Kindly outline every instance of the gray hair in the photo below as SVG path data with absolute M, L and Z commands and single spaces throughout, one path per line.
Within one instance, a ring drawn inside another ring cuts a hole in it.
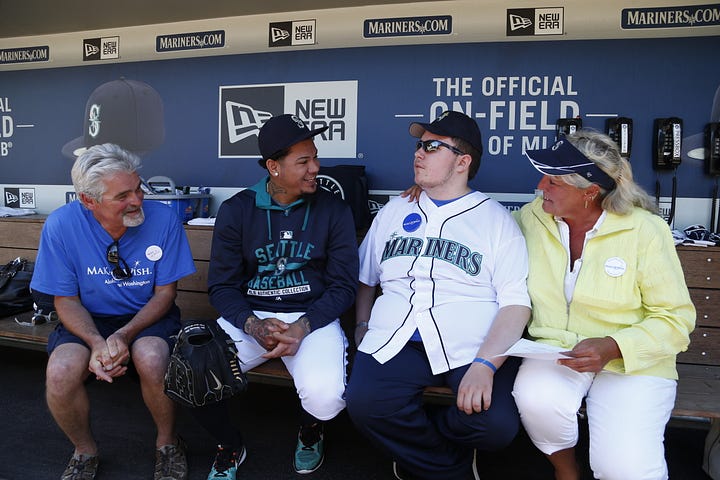
M 90 147 L 77 158 L 72 168 L 71 174 L 74 187 L 77 194 L 83 193 L 100 202 L 105 191 L 104 179 L 118 173 L 135 173 L 141 166 L 141 161 L 139 157 L 115 144 L 107 143 Z
M 600 187 L 602 199 L 601 206 L 604 210 L 621 215 L 629 214 L 635 206 L 657 214 L 658 208 L 653 198 L 645 192 L 645 190 L 634 181 L 631 167 L 629 162 L 621 156 L 617 144 L 609 136 L 591 129 L 579 129 L 575 133 L 565 136 L 567 140 L 615 181 L 615 187 L 610 190 Z M 559 177 L 567 183 L 578 188 L 587 188 L 593 183 L 576 173 Z

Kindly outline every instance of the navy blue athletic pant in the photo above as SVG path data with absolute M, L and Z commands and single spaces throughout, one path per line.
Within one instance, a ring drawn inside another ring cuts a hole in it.
M 458 409 L 455 404 L 447 406 L 424 406 L 422 397 L 425 386 L 449 386 L 455 394 L 468 365 L 437 375 L 432 372 L 421 342 L 409 342 L 396 356 L 384 364 L 378 362 L 370 355 L 357 351 L 346 392 L 347 410 L 353 422 L 359 430 L 410 474 L 425 479 L 467 479 L 471 472 L 473 449 L 491 451 L 505 447 L 513 440 L 519 429 L 519 415 L 511 393 L 520 360 L 511 356 L 494 376 L 491 406 L 489 410 L 469 415 Z

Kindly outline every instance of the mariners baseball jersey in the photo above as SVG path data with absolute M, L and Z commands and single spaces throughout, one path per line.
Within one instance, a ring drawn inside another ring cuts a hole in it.
M 381 285 L 382 293 L 373 306 L 368 331 L 359 347 L 360 351 L 373 355 L 379 362 L 384 363 L 398 353 L 418 328 L 435 375 L 472 362 L 492 323 L 499 308 L 510 305 L 531 306 L 526 286 L 528 265 L 525 241 L 516 223 L 504 207 L 484 194 L 475 191 L 453 202 L 439 207 L 423 192 L 417 203 L 399 197 L 392 200 L 378 213 L 360 248 L 360 281 L 370 286 Z

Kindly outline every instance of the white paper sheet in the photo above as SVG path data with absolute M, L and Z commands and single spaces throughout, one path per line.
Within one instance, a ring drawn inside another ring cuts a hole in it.
M 513 356 L 538 359 L 553 360 L 570 357 L 561 353 L 567 351 L 567 349 L 537 342 L 525 339 L 520 339 L 505 352 L 502 354 L 496 356 Z
M 0 207 L 0 217 L 8 217 L 21 216 L 32 215 L 36 213 L 35 210 L 22 208 L 4 207 Z
M 211 217 L 207 218 L 198 217 L 192 219 L 188 221 L 188 225 L 197 225 L 214 226 L 215 222 L 215 217 Z

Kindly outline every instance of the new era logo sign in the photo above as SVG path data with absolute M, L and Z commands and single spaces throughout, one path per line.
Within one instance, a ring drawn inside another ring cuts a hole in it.
M 83 39 L 83 60 L 88 61 L 114 59 L 119 58 L 119 37 L 103 37 L 105 38 Z
M 35 197 L 35 188 L 4 188 L 4 202 L 6 207 L 17 208 L 36 208 Z
M 357 81 L 336 81 L 334 82 L 314 82 L 220 87 L 219 136 L 219 158 L 259 158 L 257 136 L 262 125 L 273 116 L 285 113 L 292 113 L 305 122 L 310 129 L 329 127 L 326 131 L 314 138 L 321 157 L 346 158 L 355 158 L 357 154 L 356 148 L 357 138 Z
M 315 31 L 316 31 L 316 20 L 301 20 L 303 21 L 281 22 L 271 23 L 269 26 L 269 47 L 293 46 L 302 45 L 312 45 L 316 43 Z
M 562 35 L 564 32 L 564 7 L 557 7 L 555 8 L 541 8 L 507 9 L 507 15 L 506 36 L 528 36 L 551 35 Z

